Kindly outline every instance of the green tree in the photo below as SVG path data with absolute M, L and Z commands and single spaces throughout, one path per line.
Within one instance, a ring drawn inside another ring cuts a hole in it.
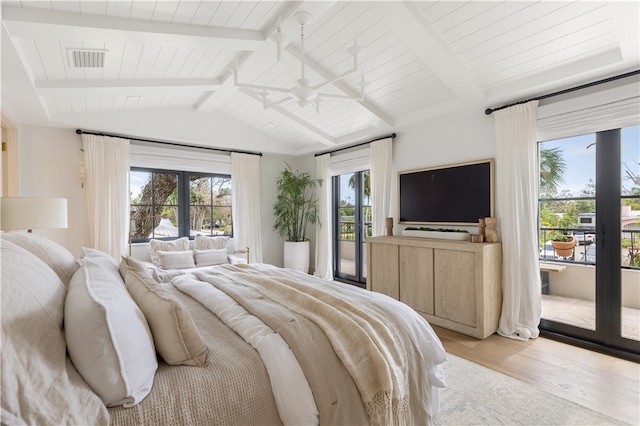
M 541 148 L 539 153 L 540 155 L 540 190 L 542 198 L 548 198 L 557 192 L 559 184 L 563 182 L 563 176 L 566 169 L 566 162 L 562 155 L 562 150 L 559 148 L 548 148 L 550 149 Z
M 371 195 L 370 172 L 369 170 L 365 170 L 363 174 L 363 193 L 366 199 L 369 200 Z M 353 173 L 349 179 L 348 184 L 350 188 L 355 188 L 355 183 L 356 173 Z

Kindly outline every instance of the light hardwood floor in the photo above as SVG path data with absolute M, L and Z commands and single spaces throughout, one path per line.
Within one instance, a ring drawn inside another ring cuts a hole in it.
M 541 337 L 524 342 L 510 339 L 494 334 L 483 340 L 473 338 L 433 325 L 447 352 L 532 385 L 542 390 L 569 400 L 633 425 L 640 425 L 640 364 Z

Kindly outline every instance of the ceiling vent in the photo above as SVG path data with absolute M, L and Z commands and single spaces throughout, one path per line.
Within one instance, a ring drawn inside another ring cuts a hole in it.
M 104 68 L 104 60 L 107 50 L 96 50 L 74 49 L 68 49 L 70 66 L 73 68 Z

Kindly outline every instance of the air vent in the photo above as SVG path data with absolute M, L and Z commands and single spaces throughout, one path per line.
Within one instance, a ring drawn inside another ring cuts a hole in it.
M 73 68 L 104 68 L 104 61 L 107 50 L 88 50 L 72 49 L 68 49 L 70 66 Z

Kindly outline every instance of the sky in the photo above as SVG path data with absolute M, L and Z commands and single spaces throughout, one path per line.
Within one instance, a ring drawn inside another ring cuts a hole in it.
M 595 145 L 590 146 L 595 140 L 595 134 L 585 135 L 541 143 L 543 148 L 550 148 L 559 147 L 566 163 L 566 169 L 564 175 L 564 182 L 559 185 L 558 192 L 569 190 L 576 196 L 588 183 L 591 178 L 595 183 Z M 626 163 L 635 174 L 640 175 L 640 126 L 622 129 L 622 161 Z M 623 180 L 623 186 L 628 189 L 632 186 L 628 180 Z M 623 175 L 625 170 L 623 165 Z

